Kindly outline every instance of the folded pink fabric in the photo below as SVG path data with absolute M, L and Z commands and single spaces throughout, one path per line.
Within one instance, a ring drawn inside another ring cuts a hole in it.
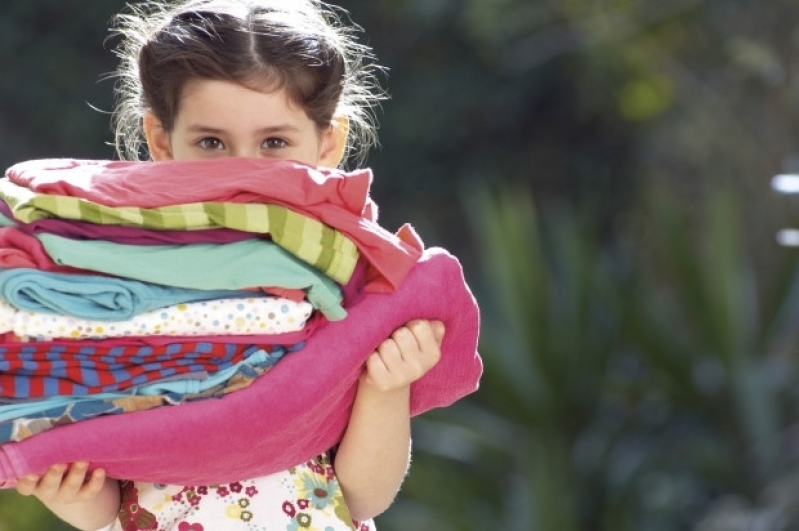
M 151 208 L 176 204 L 211 201 L 260 202 L 267 198 L 288 206 L 309 207 L 322 204 L 339 207 L 360 216 L 367 203 L 372 177 L 371 169 L 362 169 L 351 172 L 333 169 L 311 167 L 294 161 L 237 157 L 198 161 L 166 161 L 156 162 L 62 159 L 40 159 L 21 162 L 9 167 L 5 175 L 14 183 L 28 188 L 38 193 L 79 197 L 108 206 L 134 206 L 142 208 Z
M 145 162 L 60 159 L 45 159 L 22 162 L 9 168 L 5 174 L 11 182 L 42 194 L 70 196 L 113 207 L 133 206 L 141 208 L 153 208 L 171 205 L 203 202 L 268 203 L 279 204 L 320 221 L 344 233 L 356 243 L 362 255 L 367 256 L 366 289 L 373 292 L 389 292 L 396 288 L 421 254 L 423 243 L 408 224 L 403 226 L 395 235 L 378 225 L 376 204 L 368 196 L 372 178 L 371 170 L 363 169 L 352 172 L 306 166 L 297 162 L 269 159 L 223 158 L 214 160 Z
M 273 473 L 298 464 L 334 446 L 340 439 L 348 421 L 358 378 L 366 357 L 396 328 L 415 318 L 441 319 L 446 325 L 441 362 L 412 386 L 411 409 L 413 415 L 450 404 L 476 390 L 483 367 L 477 351 L 479 320 L 478 306 L 464 280 L 459 262 L 443 249 L 427 249 L 397 291 L 389 294 L 367 293 L 348 309 L 348 318 L 321 326 L 308 340 L 304 348 L 281 361 L 270 373 L 250 386 L 224 398 L 116 416 L 102 417 L 54 429 L 26 440 L 0 446 L 0 487 L 12 487 L 18 478 L 31 473 L 41 473 L 53 464 L 87 460 L 94 466 L 106 469 L 111 477 L 181 485 L 225 483 Z
M 85 273 L 85 271 L 75 268 L 56 264 L 47 253 L 40 241 L 36 238 L 15 227 L 0 227 L 0 268 L 29 268 L 52 272 L 67 273 Z

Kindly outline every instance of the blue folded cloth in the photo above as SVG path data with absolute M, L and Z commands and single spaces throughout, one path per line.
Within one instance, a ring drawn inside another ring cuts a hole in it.
M 147 311 L 187 302 L 225 298 L 239 298 L 252 297 L 254 293 L 241 290 L 209 290 L 178 288 L 115 277 L 96 275 L 77 275 L 49 272 L 24 268 L 0 269 L 0 297 L 20 310 L 60 314 L 102 321 L 124 321 Z

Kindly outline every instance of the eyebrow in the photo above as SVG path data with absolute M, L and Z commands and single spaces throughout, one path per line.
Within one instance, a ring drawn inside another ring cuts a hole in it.
M 265 135 L 279 133 L 295 133 L 299 131 L 298 127 L 288 124 L 278 124 L 280 125 L 271 126 L 258 129 L 254 132 L 258 135 Z M 227 131 L 223 129 L 212 127 L 200 124 L 193 124 L 187 128 L 191 133 L 216 134 L 223 134 Z

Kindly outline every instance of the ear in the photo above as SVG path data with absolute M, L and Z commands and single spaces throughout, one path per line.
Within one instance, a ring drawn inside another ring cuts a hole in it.
M 158 161 L 173 159 L 169 136 L 168 132 L 164 128 L 162 123 L 155 115 L 152 111 L 146 111 L 143 118 L 143 128 L 149 151 L 153 160 Z
M 349 129 L 349 120 L 345 117 L 334 117 L 333 121 L 328 129 L 322 133 L 321 138 L 318 165 L 331 168 L 337 168 L 342 161 L 346 148 Z

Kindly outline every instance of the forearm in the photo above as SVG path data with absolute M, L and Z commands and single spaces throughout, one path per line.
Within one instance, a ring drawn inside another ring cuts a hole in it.
M 334 466 L 346 501 L 353 518 L 360 521 L 374 517 L 388 508 L 394 499 L 408 470 L 411 438 L 409 405 L 410 385 L 388 391 L 380 391 L 360 382 L 349 424 L 336 454 Z
M 93 499 L 65 504 L 54 502 L 43 502 L 57 517 L 82 531 L 95 531 L 105 528 L 116 518 L 120 509 L 120 489 L 118 480 L 106 478 L 101 489 Z

